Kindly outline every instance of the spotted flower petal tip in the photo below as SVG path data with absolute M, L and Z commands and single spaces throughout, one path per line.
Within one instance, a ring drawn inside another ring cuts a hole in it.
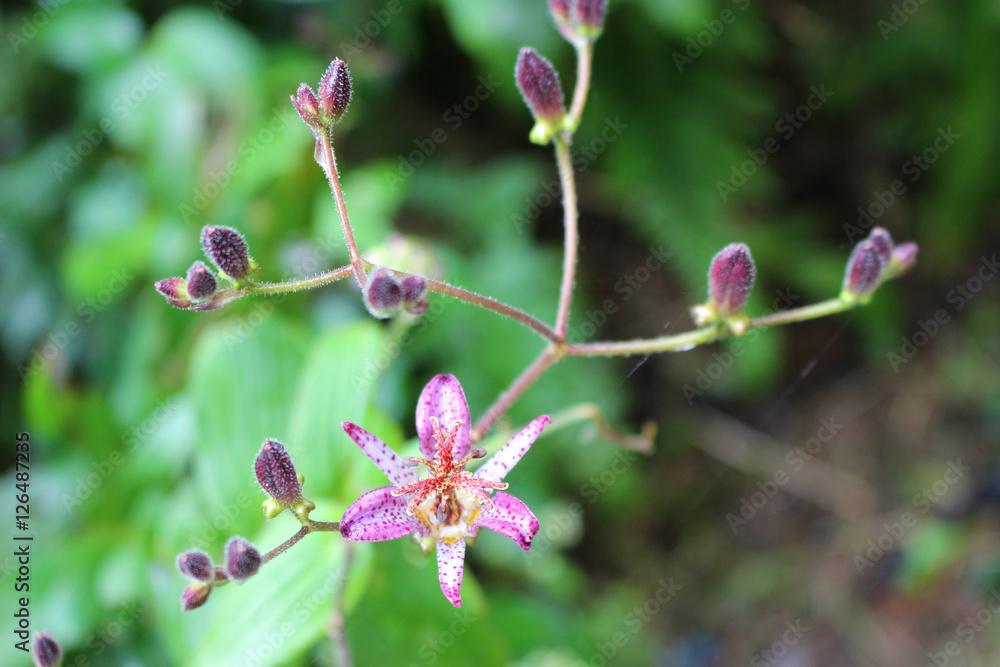
M 547 416 L 538 417 L 518 433 L 474 473 L 465 470 L 466 464 L 484 454 L 480 448 L 471 448 L 468 406 L 460 383 L 452 375 L 438 375 L 429 382 L 421 394 L 416 413 L 422 456 L 413 460 L 418 465 L 426 466 L 430 476 L 419 478 L 414 468 L 376 436 L 350 422 L 341 423 L 345 431 L 388 478 L 393 485 L 369 491 L 349 507 L 340 521 L 340 531 L 345 538 L 360 541 L 383 541 L 411 535 L 421 538 L 421 543 L 436 543 L 440 586 L 446 598 L 457 607 L 462 604 L 460 592 L 463 574 L 466 538 L 475 538 L 480 527 L 508 536 L 523 549 L 528 549 L 539 528 L 538 520 L 521 500 L 503 491 L 509 485 L 502 480 L 528 449 L 551 419 Z

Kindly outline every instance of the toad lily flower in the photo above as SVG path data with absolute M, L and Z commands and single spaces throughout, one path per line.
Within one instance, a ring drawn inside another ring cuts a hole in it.
M 460 590 L 464 569 L 465 537 L 475 538 L 479 528 L 487 528 L 510 538 L 527 551 L 539 527 L 538 520 L 522 501 L 501 491 L 509 486 L 501 481 L 534 442 L 551 419 L 547 416 L 539 416 L 519 432 L 473 474 L 463 469 L 471 459 L 486 456 L 481 448 L 471 450 L 470 411 L 460 383 L 452 375 L 438 375 L 429 382 L 421 394 L 416 413 L 416 424 L 423 458 L 402 458 L 376 436 L 352 423 L 341 423 L 346 432 L 393 484 L 366 493 L 348 508 L 340 522 L 340 530 L 345 538 L 358 541 L 384 541 L 411 535 L 436 541 L 439 581 L 444 595 L 456 607 L 462 606 Z M 414 469 L 419 463 L 428 467 L 431 475 L 421 480 Z

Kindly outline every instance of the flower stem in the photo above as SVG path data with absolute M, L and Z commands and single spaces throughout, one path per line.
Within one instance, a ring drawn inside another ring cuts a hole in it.
M 258 295 L 264 295 L 300 291 L 323 286 L 343 279 L 351 275 L 354 271 L 354 266 L 347 265 L 309 278 L 280 283 L 252 283 L 243 288 L 245 294 Z
M 320 144 L 324 162 L 324 168 L 334 196 L 345 239 L 354 273 L 363 289 L 367 281 L 362 261 L 355 240 L 350 222 L 336 165 L 332 144 L 332 139 L 329 132 L 320 132 L 318 140 Z
M 492 426 L 510 407 L 546 370 L 563 356 L 560 345 L 552 345 L 547 348 L 532 364 L 528 366 L 506 391 L 502 393 L 494 403 L 476 423 L 472 431 L 471 438 L 474 443 L 481 440 Z
M 262 556 L 261 565 L 265 564 L 283 553 L 293 546 L 307 535 L 313 532 L 339 532 L 339 522 L 314 521 L 309 519 L 307 523 L 303 523 L 297 532 L 285 541 L 272 549 Z M 221 586 L 226 584 L 230 581 L 223 568 L 217 567 L 215 571 L 215 586 Z
M 578 241 L 578 217 L 577 194 L 574 174 L 571 161 L 569 140 L 558 134 L 554 139 L 557 162 L 563 197 L 564 219 L 564 254 L 563 271 L 555 329 L 555 335 L 559 341 L 564 341 L 567 328 L 575 281 Z
M 452 297 L 486 309 L 512 319 L 534 330 L 550 342 L 556 342 L 560 339 L 551 327 L 532 316 L 516 308 L 492 298 L 435 280 L 427 279 L 427 287 L 429 291 Z
M 751 326 L 765 327 L 809 320 L 845 311 L 852 308 L 857 304 L 847 302 L 839 298 L 835 298 L 808 306 L 795 309 L 781 311 L 752 320 Z
M 576 122 L 581 118 L 589 90 L 591 74 L 594 40 L 587 39 L 576 47 L 577 59 L 577 74 L 573 98 L 569 112 L 569 116 Z

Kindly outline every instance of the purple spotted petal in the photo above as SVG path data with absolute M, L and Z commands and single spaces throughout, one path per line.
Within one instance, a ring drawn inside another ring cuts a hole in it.
M 527 451 L 539 436 L 544 427 L 551 422 L 551 418 L 543 415 L 532 421 L 502 447 L 484 464 L 475 472 L 475 476 L 484 479 L 497 482 L 501 482 L 508 473 Z
M 426 529 L 421 522 L 405 512 L 410 496 L 391 496 L 392 486 L 386 486 L 371 491 L 363 495 L 347 509 L 340 521 L 340 531 L 345 538 L 356 541 L 385 541 L 399 538 L 416 531 L 426 534 Z
M 475 522 L 475 528 L 487 528 L 508 537 L 517 543 L 524 550 L 530 549 L 532 539 L 539 529 L 539 522 L 527 506 L 519 499 L 509 494 L 498 491 L 493 499 L 495 510 L 484 514 Z
M 362 450 L 388 478 L 393 485 L 398 487 L 418 480 L 418 474 L 410 467 L 405 465 L 402 458 L 397 454 L 379 438 L 361 427 L 349 422 L 342 422 L 342 426 L 347 434 L 355 441 Z
M 456 607 L 461 607 L 462 603 L 460 591 L 464 570 L 465 541 L 460 538 L 450 542 L 442 539 L 437 540 L 437 556 L 440 586 L 446 598 Z
M 452 375 L 439 374 L 428 383 L 421 394 L 416 411 L 416 425 L 420 441 L 420 450 L 425 457 L 431 460 L 435 460 L 436 446 L 430 417 L 436 417 L 444 434 L 448 434 L 454 422 L 460 419 L 462 423 L 453 446 L 453 455 L 456 460 L 464 457 L 469 448 L 471 440 L 471 416 L 464 392 L 458 380 Z

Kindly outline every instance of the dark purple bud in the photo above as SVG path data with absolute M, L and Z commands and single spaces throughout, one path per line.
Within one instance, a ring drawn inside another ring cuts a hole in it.
M 182 309 L 189 307 L 192 303 L 189 297 L 186 286 L 186 282 L 184 278 L 175 277 L 157 281 L 154 286 L 159 293 L 164 296 L 169 304 Z
M 254 468 L 257 481 L 267 495 L 285 507 L 291 506 L 302 500 L 302 486 L 293 462 L 285 447 L 279 441 L 268 439 L 263 444 L 255 460 Z
M 241 583 L 256 573 L 262 562 L 262 557 L 255 547 L 245 539 L 239 536 L 234 536 L 228 540 L 225 546 L 225 570 L 230 579 L 236 582 Z
M 550 62 L 529 47 L 525 47 L 520 50 L 515 69 L 515 73 L 517 84 L 529 108 L 538 122 L 549 124 L 557 130 L 565 114 L 565 105 L 558 74 Z
M 893 277 L 901 275 L 912 269 L 915 264 L 918 253 L 918 245 L 914 242 L 908 242 L 899 245 L 893 248 L 890 260 L 890 269 Z
M 877 241 L 869 238 L 861 241 L 854 248 L 847 264 L 843 288 L 842 298 L 852 299 L 869 295 L 876 287 L 885 266 L 882 260 L 881 251 Z
M 607 11 L 607 0 L 577 0 L 576 5 L 576 12 L 578 16 L 578 21 L 583 35 L 590 38 L 595 38 L 600 35 L 602 30 Z
M 58 667 L 61 663 L 63 659 L 63 651 L 61 646 L 52 636 L 48 629 L 36 634 L 31 650 L 32 654 L 32 658 L 36 667 Z
M 176 561 L 177 566 L 182 575 L 194 581 L 205 583 L 211 583 L 214 579 L 214 564 L 211 558 L 207 553 L 201 551 L 194 550 L 178 554 Z
M 351 97 L 351 82 L 346 63 L 338 58 L 333 60 L 320 82 L 319 91 L 319 105 L 321 121 L 327 124 L 338 122 L 348 107 Z
M 868 237 L 875 245 L 875 251 L 884 266 L 889 263 L 894 245 L 891 236 L 888 231 L 880 227 L 875 227 L 870 233 Z
M 182 611 L 189 611 L 197 608 L 203 605 L 207 600 L 212 589 L 212 585 L 207 585 L 197 582 L 191 582 L 184 590 L 180 599 L 181 603 Z
M 415 275 L 408 275 L 400 284 L 402 299 L 407 306 L 415 305 L 421 301 L 426 293 L 427 285 L 426 279 L 421 276 Z
M 712 258 L 709 273 L 709 290 L 711 303 L 717 313 L 722 316 L 741 313 L 755 280 L 756 269 L 747 245 L 740 243 L 734 243 L 727 246 Z
M 313 130 L 322 128 L 318 117 L 319 111 L 319 102 L 311 87 L 303 82 L 298 88 L 296 96 L 291 96 L 292 102 L 303 121 Z
M 233 228 L 222 226 L 205 226 L 201 233 L 201 241 L 204 251 L 208 257 L 224 275 L 234 280 L 241 280 L 247 277 L 251 269 L 251 261 L 246 243 L 242 235 Z
M 189 296 L 192 300 L 199 301 L 207 299 L 214 295 L 217 289 L 218 283 L 215 275 L 204 262 L 196 261 L 188 270 L 186 277 L 186 288 Z
M 402 307 L 403 298 L 400 284 L 388 270 L 382 267 L 375 267 L 369 275 L 364 297 L 366 307 L 372 316 L 379 319 L 385 319 L 395 314 Z

